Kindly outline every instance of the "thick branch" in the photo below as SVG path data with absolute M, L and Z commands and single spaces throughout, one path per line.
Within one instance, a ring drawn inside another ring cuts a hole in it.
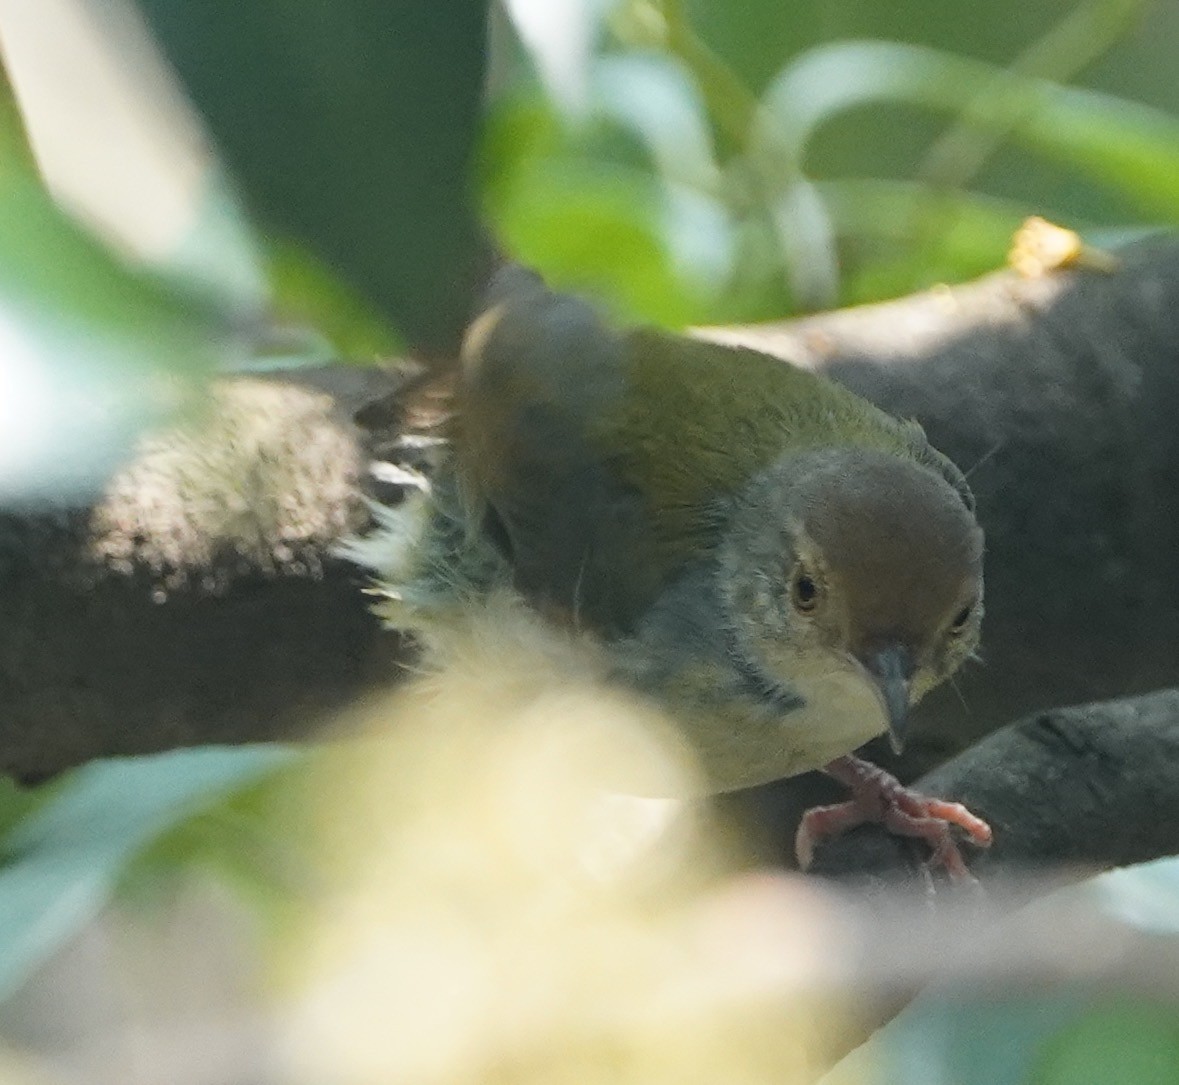
M 344 534 L 362 528 L 368 515 L 361 499 L 368 455 L 362 432 L 349 420 L 352 411 L 397 388 L 398 379 L 380 371 L 341 366 L 298 374 L 297 383 L 248 379 L 226 381 L 216 388 L 208 419 L 202 430 L 150 439 L 93 509 L 0 511 L 0 768 L 31 782 L 96 756 L 146 752 L 180 746 L 298 737 L 373 686 L 398 677 L 396 643 L 367 611 L 362 574 L 330 552 Z

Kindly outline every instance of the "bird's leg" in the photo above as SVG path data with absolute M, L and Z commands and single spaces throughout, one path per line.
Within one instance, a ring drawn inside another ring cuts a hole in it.
M 975 846 L 986 847 L 992 842 L 990 826 L 960 804 L 928 797 L 907 789 L 892 774 L 858 757 L 847 755 L 831 761 L 822 770 L 852 790 L 852 800 L 839 804 L 812 808 L 805 813 L 796 836 L 796 855 L 803 870 L 810 865 L 816 843 L 841 834 L 862 823 L 879 822 L 892 833 L 924 840 L 932 848 L 931 865 L 942 866 L 954 881 L 970 880 L 971 876 L 959 850 L 951 826 L 960 827 Z

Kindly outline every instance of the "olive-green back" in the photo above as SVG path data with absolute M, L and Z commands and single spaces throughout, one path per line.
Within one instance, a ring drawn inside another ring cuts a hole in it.
M 827 378 L 755 351 L 640 328 L 627 335 L 625 396 L 618 411 L 586 421 L 599 448 L 626 451 L 616 460 L 618 473 L 646 495 L 654 514 L 658 547 L 665 560 L 673 564 L 709 543 L 714 510 L 722 499 L 739 491 L 755 474 L 788 451 L 835 445 L 857 445 L 924 460 L 927 443 L 918 425 L 901 422 Z

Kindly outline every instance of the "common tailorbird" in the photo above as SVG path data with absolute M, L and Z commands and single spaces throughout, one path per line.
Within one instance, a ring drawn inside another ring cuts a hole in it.
M 386 576 L 387 617 L 399 627 L 425 627 L 506 588 L 557 637 L 572 632 L 600 656 L 605 680 L 659 705 L 687 741 L 709 789 L 721 792 L 821 768 L 851 788 L 852 802 L 808 812 L 795 843 L 805 867 L 815 840 L 869 819 L 928 841 L 953 876 L 968 873 L 949 826 L 959 826 L 977 845 L 990 843 L 990 829 L 961 806 L 917 795 L 852 751 L 885 731 L 899 753 L 911 705 L 958 669 L 977 646 L 983 609 L 982 535 L 963 473 L 931 447 L 918 424 L 895 419 L 837 384 L 759 353 L 649 329 L 615 332 L 581 299 L 551 291 L 532 273 L 512 266 L 500 271 L 465 339 L 446 451 L 420 528 L 395 540 L 400 559 L 382 558 L 370 540 L 364 558 Z

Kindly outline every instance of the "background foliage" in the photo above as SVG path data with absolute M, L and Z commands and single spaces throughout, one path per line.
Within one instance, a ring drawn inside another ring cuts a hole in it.
M 559 67 L 560 35 L 532 33 L 529 57 L 504 33 L 505 74 L 493 101 L 484 167 L 485 205 L 515 249 L 563 282 L 607 293 L 626 314 L 675 323 L 770 319 L 801 309 L 872 300 L 976 274 L 1000 264 L 1013 227 L 1030 212 L 1079 228 L 1114 231 L 1173 222 L 1178 210 L 1167 181 L 1177 166 L 1176 94 L 1163 46 L 1177 16 L 1167 5 L 1123 2 L 962 5 L 926 3 L 691 4 L 632 0 L 598 7 L 586 25 L 577 62 Z M 527 29 L 530 5 L 518 3 Z

